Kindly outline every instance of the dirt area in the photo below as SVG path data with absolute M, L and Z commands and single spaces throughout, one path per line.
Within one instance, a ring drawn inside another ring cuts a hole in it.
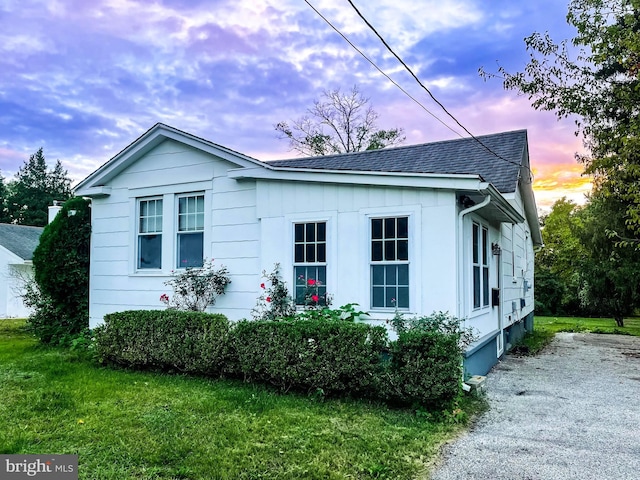
M 505 480 L 591 479 L 596 480 L 640 479 L 640 338 L 632 336 L 559 333 L 548 347 L 537 357 L 509 356 L 492 370 L 487 378 L 490 409 L 468 433 L 444 448 L 442 461 L 431 476 L 432 480 L 464 479 Z

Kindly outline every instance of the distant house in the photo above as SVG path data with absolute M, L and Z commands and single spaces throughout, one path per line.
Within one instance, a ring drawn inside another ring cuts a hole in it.
M 23 302 L 21 296 L 24 290 L 24 282 L 33 277 L 32 264 L 33 253 L 38 244 L 43 228 L 8 224 L 0 224 L 0 318 L 20 318 L 27 317 L 30 312 Z
M 293 295 L 300 294 L 299 278 L 320 280 L 336 306 L 355 302 L 382 326 L 397 310 L 410 316 L 445 310 L 465 320 L 478 334 L 478 341 L 466 351 L 466 373 L 484 374 L 533 323 L 533 250 L 542 242 L 531 181 L 526 130 L 510 132 L 465 139 L 330 156 L 263 162 L 174 128 L 159 123 L 78 184 L 74 194 L 92 198 L 90 305 L 91 327 L 101 324 L 106 313 L 134 308 L 163 309 L 158 297 L 168 291 L 164 283 L 174 270 L 201 265 L 204 256 L 229 269 L 233 281 L 212 309 L 234 319 L 248 318 L 260 292 L 261 273 L 278 263 Z

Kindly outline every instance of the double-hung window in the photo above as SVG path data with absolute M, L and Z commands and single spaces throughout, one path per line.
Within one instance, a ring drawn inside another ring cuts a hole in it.
M 388 308 L 409 309 L 409 219 L 406 215 L 401 217 L 371 218 L 371 260 L 370 264 L 371 272 L 371 308 Z
M 203 267 L 204 249 L 204 195 L 200 194 L 198 195 L 184 195 L 178 196 L 177 249 L 177 268 Z
M 473 308 L 476 309 L 489 306 L 489 237 L 487 228 L 477 223 L 473 223 L 472 230 L 472 267 L 473 289 Z
M 294 223 L 294 271 L 295 299 L 296 305 L 306 305 L 313 304 L 326 305 L 327 288 L 326 284 L 327 272 L 327 222 Z
M 140 199 L 138 203 L 138 220 L 137 243 L 137 269 L 160 269 L 162 264 L 161 260 L 162 256 L 163 205 L 163 200 L 160 198 L 152 198 L 148 199 Z

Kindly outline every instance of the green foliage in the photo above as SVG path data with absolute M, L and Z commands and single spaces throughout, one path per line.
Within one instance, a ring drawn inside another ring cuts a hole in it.
M 48 170 L 42 147 L 36 153 L 30 156 L 29 160 L 25 162 L 16 175 L 16 180 L 12 183 L 7 202 L 8 214 L 12 223 L 36 226 L 46 226 L 48 218 L 48 206 L 52 205 L 54 200 L 64 201 L 70 198 L 71 194 L 70 185 L 71 181 L 58 159 L 53 170 Z
M 8 211 L 8 200 L 9 192 L 7 186 L 6 186 L 4 177 L 0 173 L 0 223 L 10 223 L 10 217 Z
M 26 303 L 35 308 L 35 313 L 29 318 L 29 323 L 34 333 L 45 343 L 56 343 L 81 332 L 88 327 L 89 265 L 91 223 L 90 202 L 81 198 L 75 197 L 68 200 L 54 220 L 46 226 L 40 238 L 40 242 L 33 255 L 34 276 L 37 286 L 31 286 L 25 299 Z
M 610 318 L 566 317 L 551 317 L 535 316 L 534 331 L 554 334 L 560 332 L 594 333 L 613 334 L 622 334 L 627 335 L 640 336 L 640 317 L 626 317 L 624 320 L 625 328 L 619 328 L 613 323 Z
M 216 376 L 222 373 L 228 361 L 228 348 L 229 322 L 224 315 L 189 311 L 170 310 L 152 311 L 128 311 L 109 314 L 104 317 L 104 324 L 94 329 L 96 355 L 101 361 L 135 368 L 171 370 Z
M 500 68 L 505 88 L 517 90 L 527 95 L 536 109 L 554 111 L 558 117 L 577 116 L 578 129 L 583 135 L 590 154 L 579 158 L 585 164 L 585 173 L 594 175 L 595 190 L 616 198 L 625 205 L 622 214 L 623 221 L 634 237 L 627 240 L 640 246 L 640 120 L 637 112 L 640 96 L 640 6 L 636 0 L 572 0 L 569 5 L 567 20 L 577 33 L 570 43 L 566 41 L 557 44 L 546 34 L 535 33 L 524 40 L 530 55 L 529 63 L 523 72 L 512 74 Z
M 580 275 L 583 285 L 580 294 L 580 299 L 587 313 L 598 316 L 612 316 L 620 328 L 624 326 L 623 318 L 632 314 L 640 305 L 640 257 L 636 249 L 629 245 L 619 245 L 608 236 L 607 231 L 614 230 L 621 232 L 629 231 L 621 213 L 627 205 L 617 197 L 606 195 L 601 193 L 592 196 L 588 205 L 580 211 L 581 222 L 580 237 L 585 247 L 586 254 L 580 259 Z
M 349 303 L 336 309 L 332 309 L 328 307 L 309 309 L 299 313 L 298 312 L 297 319 L 320 320 L 340 320 L 353 322 L 353 321 L 362 319 L 362 317 L 369 316 L 369 314 L 360 310 L 356 310 L 357 303 Z
M 203 266 L 199 268 L 188 268 L 177 273 L 172 272 L 173 278 L 164 284 L 173 288 L 173 294 L 170 298 L 167 294 L 161 295 L 160 301 L 172 309 L 201 312 L 205 311 L 209 305 L 214 305 L 217 297 L 224 294 L 227 285 L 231 283 L 227 268 L 223 266 L 215 270 L 213 260 L 203 262 Z
M 251 313 L 254 320 L 275 320 L 291 318 L 296 314 L 296 308 L 294 302 L 289 293 L 286 283 L 282 278 L 280 272 L 280 265 L 276 263 L 273 270 L 269 273 L 263 271 L 262 276 L 266 281 L 260 285 L 262 292 L 257 301 L 256 306 L 252 309 Z
M 285 390 L 291 389 L 319 393 L 323 395 L 344 394 L 371 394 L 375 391 L 381 368 L 380 354 L 387 341 L 386 330 L 382 327 L 376 327 L 364 324 L 339 321 L 315 320 L 295 320 L 293 321 L 265 322 L 242 321 L 236 325 L 233 332 L 234 344 L 240 371 L 246 379 L 271 384 Z
M 275 130 L 280 133 L 280 138 L 288 140 L 291 148 L 305 155 L 317 156 L 383 148 L 401 144 L 405 139 L 403 130 L 399 128 L 387 130 L 378 130 L 376 126 L 378 115 L 368 104 L 370 100 L 362 95 L 356 85 L 347 93 L 341 93 L 340 89 L 322 91 L 323 100 L 315 100 L 313 107 L 307 110 L 307 115 L 295 120 L 291 126 L 285 121 L 280 122 L 275 125 Z

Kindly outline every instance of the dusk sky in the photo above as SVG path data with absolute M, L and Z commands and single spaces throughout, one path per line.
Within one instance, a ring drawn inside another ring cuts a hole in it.
M 285 140 L 278 139 L 273 124 L 300 117 L 325 88 L 348 90 L 357 84 L 379 115 L 379 128 L 403 127 L 407 136 L 405 145 L 459 138 L 403 94 L 346 43 L 302 0 L 174 0 L 154 1 L 108 0 L 0 0 L 0 172 L 8 181 L 29 156 L 41 146 L 51 166 L 59 158 L 75 184 L 159 121 L 261 160 L 295 157 Z M 533 111 L 527 98 L 503 89 L 500 80 L 482 80 L 477 69 L 496 71 L 500 64 L 512 72 L 523 70 L 528 58 L 522 38 L 536 31 L 549 32 L 556 41 L 574 36 L 565 19 L 568 0 L 540 0 L 533 2 L 506 0 L 353 0 L 359 9 L 453 115 L 475 135 L 527 128 L 538 207 L 543 211 L 563 195 L 581 203 L 590 186 L 574 156 L 582 147 L 572 119 L 558 122 L 552 113 Z M 346 0 L 310 0 L 334 25 L 427 108 L 460 134 L 465 133 L 430 99 L 359 18 Z

